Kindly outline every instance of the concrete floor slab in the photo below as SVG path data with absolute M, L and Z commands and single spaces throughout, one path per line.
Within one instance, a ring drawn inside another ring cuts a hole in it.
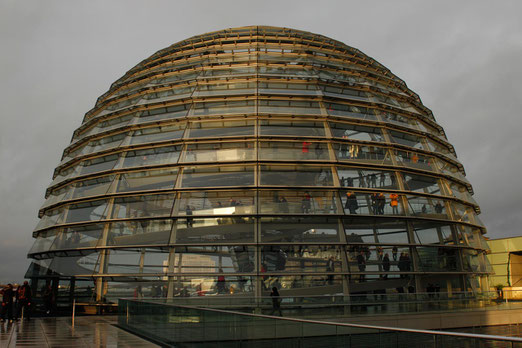
M 117 322 L 117 316 L 94 316 L 90 317 L 77 317 L 73 328 L 70 317 L 35 318 L 30 321 L 7 323 L 8 322 L 1 323 L 0 332 L 0 347 L 7 348 L 15 347 L 40 348 L 60 347 L 61 348 L 72 347 L 76 348 L 99 347 L 160 347 L 152 343 L 132 334 L 118 328 L 113 325 Z

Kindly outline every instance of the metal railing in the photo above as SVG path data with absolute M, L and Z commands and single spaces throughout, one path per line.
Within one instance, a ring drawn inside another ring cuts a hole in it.
M 350 295 L 290 296 L 281 296 L 281 306 L 286 314 L 295 317 L 304 317 L 313 318 L 339 316 L 398 314 L 405 313 L 420 313 L 427 312 L 504 309 L 515 309 L 522 308 L 522 302 L 506 302 L 496 300 L 494 293 L 486 293 L 479 296 L 468 292 L 460 293 L 410 293 Z M 270 296 L 257 297 L 237 295 L 233 296 L 219 296 L 184 297 L 162 298 L 143 298 L 149 301 L 159 303 L 167 303 L 209 308 L 214 308 L 261 314 L 269 312 L 272 305 L 272 300 Z
M 339 323 L 264 315 L 209 308 L 205 308 L 139 300 L 130 300 L 122 299 L 119 303 L 119 326 L 167 346 L 194 347 L 205 347 L 213 345 L 220 345 L 230 347 L 286 346 L 298 347 L 313 346 L 336 347 L 420 347 L 424 348 L 453 347 L 522 347 L 522 338 L 464 333 L 398 328 L 380 326 Z

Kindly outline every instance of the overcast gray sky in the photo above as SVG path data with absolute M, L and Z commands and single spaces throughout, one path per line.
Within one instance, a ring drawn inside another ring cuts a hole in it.
M 482 210 L 481 218 L 487 227 L 490 238 L 521 235 L 522 215 L 522 138 L 520 134 L 522 122 L 522 38 L 522 1 L 318 1 L 258 1 L 142 1 L 72 1 L 44 1 L 0 0 L 0 281 L 21 281 L 29 263 L 25 256 L 33 242 L 31 233 L 38 221 L 37 214 L 54 169 L 85 113 L 94 105 L 96 98 L 129 69 L 158 50 L 191 36 L 225 28 L 249 25 L 269 25 L 290 27 L 325 35 L 359 49 L 387 67 L 417 92 L 445 130 L 467 172 Z

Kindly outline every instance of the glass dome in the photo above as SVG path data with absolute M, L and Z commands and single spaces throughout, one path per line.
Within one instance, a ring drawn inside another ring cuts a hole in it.
M 59 279 L 76 284 L 75 295 L 94 293 L 97 300 L 110 300 L 143 292 L 145 296 L 238 295 L 265 296 L 273 285 L 284 296 L 410 291 L 423 292 L 434 283 L 444 291 L 479 291 L 487 287 L 487 272 L 485 230 L 477 216 L 480 209 L 472 197 L 472 188 L 443 130 L 416 94 L 388 69 L 356 49 L 324 36 L 286 28 L 254 26 L 224 30 L 193 37 L 161 50 L 138 64 L 113 84 L 86 115 L 56 169 L 40 214 L 41 219 L 32 235 L 37 239 L 28 254 L 33 260 L 26 276 L 36 281 Z

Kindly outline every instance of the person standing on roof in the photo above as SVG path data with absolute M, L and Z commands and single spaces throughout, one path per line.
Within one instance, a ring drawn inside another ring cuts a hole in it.
M 399 214 L 398 209 L 398 205 L 399 195 L 395 193 L 391 193 L 389 197 L 390 197 L 390 205 L 392 208 L 392 214 L 397 215 Z
M 2 307 L 2 314 L 1 312 L 2 321 L 5 320 L 9 320 L 7 321 L 12 322 L 14 318 L 13 313 L 13 305 L 14 305 L 13 301 L 14 295 L 13 286 L 12 284 L 8 284 L 3 290 Z
M 282 314 L 280 305 L 281 301 L 279 293 L 277 287 L 273 287 L 270 296 L 272 300 L 272 311 L 270 315 L 272 315 L 277 311 L 281 317 L 283 316 Z

